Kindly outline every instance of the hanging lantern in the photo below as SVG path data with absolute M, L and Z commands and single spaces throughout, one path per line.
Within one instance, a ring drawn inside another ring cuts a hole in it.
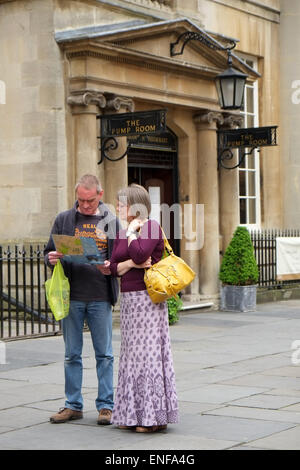
M 245 84 L 246 83 L 247 75 L 237 70 L 232 67 L 232 63 L 230 51 L 228 51 L 228 69 L 218 75 L 215 80 L 216 82 L 216 86 L 219 98 L 219 103 L 221 108 L 227 110 L 241 109 L 243 104 Z

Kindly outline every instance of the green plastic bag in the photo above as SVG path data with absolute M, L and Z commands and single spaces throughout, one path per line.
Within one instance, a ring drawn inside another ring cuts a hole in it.
M 50 308 L 56 320 L 58 321 L 64 318 L 68 315 L 69 311 L 70 301 L 70 287 L 68 278 L 65 276 L 62 264 L 59 259 L 54 268 L 53 273 L 51 278 L 45 281 L 45 285 L 46 297 Z

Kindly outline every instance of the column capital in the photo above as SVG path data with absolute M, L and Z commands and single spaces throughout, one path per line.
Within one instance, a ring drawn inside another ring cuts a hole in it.
M 96 90 L 75 90 L 68 96 L 67 101 L 68 104 L 73 107 L 74 106 L 88 107 L 90 105 L 95 105 L 100 108 L 105 108 L 107 102 L 105 97 L 103 93 Z
M 243 115 L 235 114 L 224 114 L 224 121 L 219 126 L 220 128 L 229 129 L 233 129 L 237 127 L 241 127 L 243 125 L 244 121 L 244 117 Z
M 105 93 L 106 101 L 106 105 L 105 109 L 108 110 L 117 112 L 121 110 L 121 108 L 126 108 L 124 109 L 128 112 L 133 112 L 134 110 L 134 101 L 130 98 L 123 96 L 114 95 L 114 94 Z
M 203 112 L 198 114 L 194 116 L 194 121 L 196 125 L 200 127 L 205 129 L 206 128 L 216 129 L 216 126 L 219 125 L 223 124 L 224 120 L 222 113 L 214 111 L 205 111 Z
M 117 112 L 124 108 L 128 112 L 134 112 L 134 103 L 132 99 L 124 96 L 120 96 L 113 94 L 109 93 L 101 92 L 97 90 L 92 90 L 87 89 L 83 90 L 76 90 L 71 92 L 67 99 L 67 104 L 73 108 L 78 107 L 84 108 L 81 110 L 86 113 L 87 109 L 83 110 L 91 105 L 97 106 L 97 107 L 106 111 L 110 111 Z M 99 110 L 94 111 L 98 112 Z

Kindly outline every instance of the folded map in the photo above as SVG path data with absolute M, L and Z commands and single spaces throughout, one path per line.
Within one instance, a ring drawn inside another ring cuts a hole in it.
M 95 241 L 93 238 L 81 237 L 80 238 L 73 236 L 52 234 L 52 235 L 56 250 L 57 251 L 63 253 L 64 257 L 69 261 L 76 263 L 100 264 L 104 264 L 104 260 L 103 256 L 99 250 Z

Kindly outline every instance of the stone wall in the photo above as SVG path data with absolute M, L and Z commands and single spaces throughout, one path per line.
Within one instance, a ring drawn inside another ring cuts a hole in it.
M 300 2 L 296 0 L 290 0 L 287 2 L 282 0 L 281 27 L 281 53 L 280 57 L 281 71 L 281 108 L 282 116 L 280 137 L 280 141 L 282 152 L 282 171 L 284 176 L 283 187 L 283 192 L 284 196 L 283 201 L 284 227 L 289 228 L 289 227 L 300 228 L 300 208 L 299 204 L 300 192 L 300 138 L 299 134 L 300 122 L 300 65 L 299 61 L 300 39 L 299 31 L 300 19 Z
M 0 233 L 0 240 L 39 240 L 46 238 L 55 213 L 59 208 L 66 207 L 66 194 L 67 160 L 65 134 L 64 86 L 61 62 L 61 54 L 54 40 L 53 33 L 53 2 L 49 0 L 25 0 L 0 4 L 0 54 L 1 58 L 0 79 L 4 82 L 6 90 L 5 104 L 0 104 L 0 214 L 1 218 Z

